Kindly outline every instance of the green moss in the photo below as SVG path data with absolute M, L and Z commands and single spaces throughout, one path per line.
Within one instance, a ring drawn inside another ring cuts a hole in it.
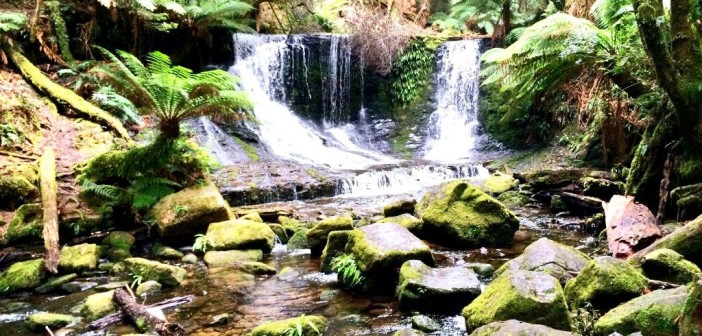
M 405 213 L 401 215 L 393 217 L 388 217 L 378 220 L 377 223 L 395 223 L 399 224 L 414 233 L 420 233 L 423 227 L 423 221 L 417 218 L 410 214 Z
M 517 186 L 518 182 L 515 178 L 508 174 L 501 173 L 499 172 L 495 172 L 485 179 L 481 186 L 482 191 L 492 194 L 500 194 L 512 189 Z
M 657 249 L 645 255 L 641 263 L 641 267 L 645 275 L 649 278 L 679 284 L 686 284 L 695 280 L 698 274 L 702 272 L 698 266 L 687 260 L 680 254 L 670 249 Z
M 290 238 L 287 232 L 287 231 L 282 225 L 278 224 L 268 224 L 271 229 L 275 234 L 278 238 L 278 239 L 282 244 L 286 244 Z
M 8 165 L 0 169 L 0 204 L 6 205 L 18 205 L 22 202 L 31 199 L 38 194 L 38 189 L 35 184 L 39 180 L 33 165 L 22 165 L 12 166 Z
M 8 227 L 2 240 L 0 240 L 0 246 L 20 242 L 26 242 L 40 240 L 42 237 L 43 226 L 42 219 L 42 212 L 41 205 L 32 203 L 33 204 L 25 204 L 19 207 L 15 212 L 11 221 L 7 224 Z
M 129 251 L 135 242 L 135 237 L 128 232 L 122 231 L 112 231 L 103 239 L 102 244 L 111 247 L 111 248 L 122 249 Z
M 100 255 L 100 251 L 97 245 L 93 244 L 80 244 L 82 245 L 69 246 L 65 246 L 61 249 L 59 267 L 63 270 L 71 272 L 78 272 L 96 269 Z
M 262 223 L 264 222 L 259 213 L 257 212 L 250 212 L 248 213 L 240 218 L 240 219 L 253 221 L 256 222 Z
M 531 202 L 531 198 L 518 191 L 511 190 L 503 193 L 497 196 L 497 200 L 501 202 L 508 207 L 521 207 Z
M 36 259 L 27 261 L 14 263 L 6 270 L 0 273 L 0 293 L 10 293 L 22 290 L 27 290 L 32 289 L 40 285 L 46 274 L 44 260 L 42 259 Z
M 248 143 L 237 137 L 234 137 L 234 139 L 241 148 L 252 161 L 259 161 L 260 159 L 255 147 Z
M 261 249 L 264 253 L 268 253 L 273 249 L 275 240 L 275 234 L 267 224 L 246 220 L 238 219 L 221 222 L 211 223 L 207 231 L 206 236 L 211 242 L 212 250 L 250 249 Z
M 263 252 L 260 250 L 232 250 L 228 251 L 209 251 L 205 254 L 204 259 L 205 263 L 209 266 L 221 266 L 233 264 L 242 262 L 247 261 L 261 261 L 263 258 Z
M 71 281 L 77 278 L 77 274 L 73 273 L 67 275 L 49 278 L 47 281 L 40 286 L 36 288 L 36 292 L 44 294 L 52 291 L 56 289 L 62 285 Z
M 321 251 L 322 247 L 326 242 L 327 238 L 332 231 L 340 231 L 353 229 L 353 218 L 349 215 L 343 215 L 341 216 L 334 216 L 326 218 L 320 221 L 309 230 L 306 232 L 308 244 L 309 244 L 311 248 Z
M 81 308 L 81 313 L 85 316 L 88 321 L 92 321 L 98 319 L 114 312 L 118 309 L 113 302 L 113 298 L 114 290 L 106 292 L 91 295 L 87 297 L 82 309 Z
M 301 228 L 297 230 L 290 238 L 288 241 L 287 248 L 290 250 L 307 249 L 311 248 L 307 238 L 307 234 L 308 229 Z
M 333 231 L 328 234 L 327 242 L 321 256 L 320 267 L 321 271 L 328 273 L 332 271 L 331 266 L 332 260 L 336 257 L 340 255 L 344 252 L 349 236 L 349 231 Z
M 34 313 L 36 314 L 29 315 L 27 319 L 27 325 L 29 329 L 36 331 L 44 332 L 46 327 L 52 330 L 60 329 L 76 321 L 76 318 L 70 315 L 59 314 L 51 313 Z
M 166 285 L 178 286 L 183 281 L 186 275 L 186 270 L 180 267 L 165 264 L 141 258 L 130 258 L 123 260 L 127 268 L 133 275 L 141 276 L 143 281 L 153 280 Z
M 183 253 L 171 247 L 164 245 L 160 243 L 153 244 L 151 251 L 151 255 L 157 258 L 175 260 L 180 260 L 184 255 Z
M 322 335 L 327 327 L 327 321 L 325 317 L 312 315 L 313 316 L 302 316 L 275 322 L 266 323 L 255 328 L 251 331 L 250 336 L 280 336 L 285 334 L 290 330 L 301 329 L 304 336 Z

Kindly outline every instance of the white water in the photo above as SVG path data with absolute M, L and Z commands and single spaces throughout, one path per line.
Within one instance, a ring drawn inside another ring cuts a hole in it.
M 340 131 L 328 133 L 318 129 L 313 125 L 296 116 L 285 104 L 285 80 L 286 66 L 296 66 L 294 61 L 289 64 L 285 61 L 292 58 L 287 53 L 303 50 L 307 47 L 300 44 L 300 40 L 282 35 L 261 35 L 235 34 L 235 46 L 236 62 L 230 70 L 241 79 L 241 86 L 248 94 L 254 105 L 253 113 L 257 121 L 256 125 L 249 125 L 256 129 L 263 143 L 272 154 L 284 160 L 290 160 L 306 164 L 327 166 L 334 169 L 363 169 L 375 164 L 395 162 L 395 160 L 380 153 L 363 148 L 348 140 L 350 136 L 340 135 Z M 339 103 L 336 99 L 345 88 L 339 88 L 335 85 L 330 96 L 329 112 L 332 117 L 339 107 Z M 339 84 L 339 72 L 329 75 L 333 83 Z M 346 67 L 341 70 L 342 74 L 350 67 L 350 60 Z M 304 61 L 300 66 L 307 66 Z
M 424 159 L 445 162 L 473 159 L 473 151 L 478 141 L 479 122 L 477 117 L 479 100 L 480 40 L 469 40 L 447 42 L 439 49 L 437 57 L 438 61 L 438 67 L 435 77 L 435 100 L 438 106 L 429 119 L 428 137 L 425 146 Z

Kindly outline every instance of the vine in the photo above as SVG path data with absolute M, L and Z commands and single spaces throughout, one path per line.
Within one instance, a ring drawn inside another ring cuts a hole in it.
M 409 46 L 403 50 L 393 64 L 392 73 L 394 80 L 391 85 L 390 93 L 392 102 L 397 106 L 402 107 L 406 107 L 418 98 L 427 86 L 429 82 L 428 78 L 432 72 L 435 58 L 435 50 L 446 40 L 441 38 L 419 37 L 411 42 Z
M 58 1 L 51 1 L 46 3 L 47 8 L 49 12 L 49 15 L 53 24 L 57 39 L 57 42 L 60 50 L 61 56 L 65 62 L 73 62 L 74 58 L 70 50 L 69 38 L 68 33 L 65 22 L 62 16 L 61 17 L 60 5 Z

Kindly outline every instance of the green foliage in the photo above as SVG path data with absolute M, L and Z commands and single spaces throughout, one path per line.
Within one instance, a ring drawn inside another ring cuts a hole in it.
M 24 137 L 19 130 L 16 129 L 13 125 L 9 124 L 0 124 L 0 148 L 7 148 L 12 146 L 18 144 L 22 143 L 24 141 Z
M 332 259 L 331 266 L 332 271 L 337 273 L 342 283 L 352 288 L 363 288 L 366 284 L 366 278 L 362 274 L 354 257 L 348 254 L 342 254 Z
M 317 327 L 313 322 L 303 315 L 296 322 L 295 326 L 289 327 L 283 334 L 283 336 L 305 336 L 322 335 L 321 331 Z M 309 333 L 304 333 L 304 329 L 305 325 L 312 329 L 313 334 Z
M 89 71 L 91 69 L 98 63 L 92 60 L 87 61 L 78 61 L 69 63 L 66 68 L 59 69 L 57 72 L 58 76 L 64 81 L 62 85 L 70 88 L 80 95 L 85 95 L 85 93 L 93 91 L 99 81 L 93 72 Z
M 391 85 L 390 93 L 392 102 L 399 107 L 405 107 L 415 101 L 427 87 L 429 83 L 433 68 L 435 56 L 435 49 L 445 40 L 426 37 L 421 37 L 416 39 L 404 50 L 401 53 L 393 63 L 392 74 L 394 80 Z
M 131 288 L 135 288 L 139 286 L 143 281 L 143 276 L 134 274 L 132 276 L 132 281 L 130 285 Z
M 202 234 L 198 234 L 196 235 L 195 236 L 195 240 L 193 244 L 192 251 L 197 252 L 206 253 L 209 246 L 213 245 L 213 241 L 206 236 Z
M 81 187 L 84 194 L 93 196 L 116 206 L 123 205 L 127 205 L 132 209 L 136 211 L 145 210 L 149 208 L 162 198 L 174 192 L 180 185 L 168 179 L 157 177 L 147 177 L 141 176 L 127 186 L 122 187 L 106 184 L 98 184 L 88 179 L 82 179 Z
M 176 205 L 175 205 L 173 209 L 176 216 L 178 216 L 178 217 L 186 214 L 189 210 L 188 206 L 178 204 Z
M 26 26 L 28 20 L 25 14 L 21 13 L 0 13 L 0 36 L 12 34 L 21 30 Z
M 585 336 L 595 336 L 595 324 L 600 316 L 599 312 L 593 308 L 591 304 L 587 303 L 583 308 L 579 308 L 575 310 L 571 313 L 571 327 L 573 331 L 576 335 Z
M 69 62 L 73 62 L 74 58 L 70 50 L 69 36 L 67 31 L 66 24 L 61 14 L 60 5 L 59 1 L 50 1 L 45 3 L 46 7 L 49 12 L 49 16 L 53 24 L 54 29 L 60 52 L 62 57 L 64 61 Z
M 239 31 L 248 32 L 254 32 L 246 18 L 247 13 L 254 9 L 251 5 L 243 1 L 231 0 L 178 0 L 178 3 L 182 5 L 184 10 L 177 17 L 178 23 L 197 37 L 203 39 L 209 44 L 212 42 L 209 29 L 216 28 L 223 29 L 233 32 Z
M 96 103 L 101 108 L 111 113 L 126 123 L 131 123 L 140 125 L 142 122 L 141 117 L 135 105 L 128 99 L 120 95 L 110 86 L 102 86 L 92 94 L 91 100 Z
M 484 30 L 488 35 L 493 35 L 498 28 L 505 23 L 502 20 L 504 15 L 510 16 L 510 24 L 515 27 L 527 25 L 541 18 L 545 15 L 551 14 L 558 11 L 558 7 L 563 7 L 563 1 L 558 1 L 555 2 L 543 0 L 522 0 L 518 1 L 506 0 L 451 0 L 451 6 L 450 13 L 437 13 L 432 16 L 431 21 L 443 30 L 455 30 L 463 32 L 468 31 L 470 28 L 474 30 Z M 506 15 L 503 11 L 507 11 Z

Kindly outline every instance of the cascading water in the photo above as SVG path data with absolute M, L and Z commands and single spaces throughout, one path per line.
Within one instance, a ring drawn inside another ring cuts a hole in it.
M 424 158 L 428 160 L 441 161 L 454 161 L 472 159 L 474 149 L 479 140 L 478 134 L 480 125 L 477 117 L 479 98 L 479 80 L 481 40 L 475 39 L 447 42 L 439 48 L 437 56 L 438 62 L 438 68 L 435 77 L 435 98 L 437 106 L 435 111 L 430 115 Z

